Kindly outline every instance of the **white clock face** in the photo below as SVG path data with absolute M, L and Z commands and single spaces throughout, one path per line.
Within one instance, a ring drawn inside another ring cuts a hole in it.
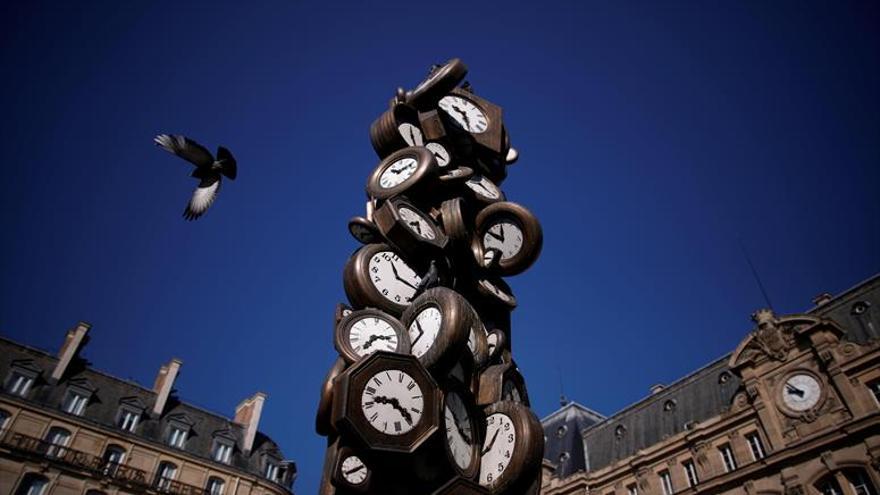
M 449 95 L 441 99 L 438 106 L 447 114 L 462 128 L 471 133 L 478 134 L 485 132 L 488 128 L 488 121 L 486 115 L 473 103 L 461 97 L 453 95 Z
M 794 411 L 806 411 L 814 407 L 818 402 L 821 396 L 821 387 L 819 382 L 813 376 L 806 374 L 796 374 L 787 379 L 783 385 L 782 392 L 783 401 L 787 407 Z
M 362 412 L 369 422 L 376 430 L 389 435 L 402 435 L 410 431 L 418 424 L 423 412 L 423 401 L 422 392 L 419 386 L 411 376 L 402 371 L 392 369 L 378 373 L 372 377 L 364 389 L 361 400 Z
M 341 465 L 342 475 L 347 482 L 353 485 L 358 485 L 364 482 L 367 476 L 368 471 L 364 463 L 356 456 L 352 455 L 344 459 Z
M 411 157 L 406 157 L 396 161 L 386 168 L 380 176 L 379 183 L 382 188 L 387 189 L 394 187 L 402 183 L 412 176 L 415 172 L 417 167 L 417 160 Z
M 410 146 L 423 146 L 424 142 L 422 133 L 420 129 L 414 125 L 409 123 L 403 123 L 398 126 L 398 129 L 405 142 Z
M 518 223 L 511 219 L 503 219 L 491 224 L 486 231 L 483 237 L 483 244 L 485 248 L 493 248 L 501 250 L 501 260 L 507 260 L 516 256 L 522 248 L 523 244 L 523 235 L 522 230 Z
M 509 464 L 514 452 L 517 433 L 510 417 L 502 413 L 495 413 L 487 417 L 486 439 L 483 447 L 479 483 L 484 486 L 491 486 L 497 481 Z
M 398 338 L 393 328 L 388 322 L 383 319 L 371 316 L 359 319 L 350 327 L 349 334 L 349 342 L 353 350 L 361 357 L 368 355 L 378 350 L 393 352 L 398 348 Z
M 491 357 L 497 347 L 498 339 L 497 333 L 494 332 L 487 335 L 488 352 Z
M 505 302 L 510 302 L 510 296 L 494 284 L 484 278 L 478 283 L 501 300 Z
M 434 156 L 437 162 L 438 166 L 443 167 L 449 164 L 450 160 L 450 156 L 448 151 L 441 144 L 434 142 L 428 142 L 425 146 Z
M 501 196 L 501 192 L 496 185 L 484 177 L 480 176 L 474 176 L 465 182 L 466 185 L 477 194 L 493 200 L 499 199 Z
M 408 330 L 411 344 L 412 354 L 417 357 L 424 355 L 433 345 L 439 333 L 442 323 L 442 315 L 437 307 L 430 306 L 420 312 L 413 321 Z
M 417 273 L 411 268 L 395 253 L 388 251 L 382 251 L 375 254 L 369 261 L 369 274 L 374 287 L 387 299 L 398 304 L 407 305 L 411 303 L 421 279 Z
M 428 220 L 418 213 L 402 205 L 398 210 L 400 217 L 412 231 L 416 232 L 421 237 L 430 240 L 436 239 L 436 234 L 433 227 Z
M 473 458 L 473 433 L 470 416 L 462 399 L 456 392 L 449 392 L 446 396 L 444 408 L 445 425 L 447 442 L 452 456 L 456 464 L 462 469 L 466 469 L 471 465 Z

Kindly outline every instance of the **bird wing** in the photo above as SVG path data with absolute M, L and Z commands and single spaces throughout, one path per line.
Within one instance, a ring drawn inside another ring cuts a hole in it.
M 183 215 L 186 220 L 195 220 L 205 213 L 215 200 L 220 189 L 221 178 L 218 174 L 214 176 L 203 178 L 194 192 Z
M 154 137 L 154 142 L 165 150 L 174 154 L 190 162 L 199 167 L 209 166 L 213 164 L 214 158 L 206 148 L 193 140 L 181 135 L 175 135 L 161 134 Z

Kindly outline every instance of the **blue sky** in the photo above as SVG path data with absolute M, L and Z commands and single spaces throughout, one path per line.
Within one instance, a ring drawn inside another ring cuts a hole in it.
M 357 244 L 346 231 L 347 218 L 362 213 L 365 178 L 378 162 L 368 142 L 368 128 L 398 86 L 413 87 L 432 63 L 461 56 L 477 93 L 504 107 L 507 126 L 521 156 L 503 186 L 508 198 L 530 207 L 544 225 L 544 254 L 530 272 L 508 279 L 521 305 L 513 314 L 514 354 L 527 379 L 534 409 L 542 417 L 557 407 L 561 380 L 567 396 L 606 414 L 646 396 L 650 384 L 674 380 L 733 349 L 751 326 L 747 315 L 764 304 L 736 240 L 743 240 L 778 312 L 804 311 L 819 292 L 839 293 L 880 269 L 880 65 L 880 15 L 877 2 L 556 2 L 530 3 L 260 2 L 244 3 L 87 2 L 68 8 L 41 2 L 12 1 L 0 6 L 0 57 L 3 69 L 0 206 L 4 238 L 0 260 L 0 334 L 55 351 L 65 330 L 81 319 L 95 325 L 85 355 L 99 368 L 150 385 L 159 366 L 175 355 L 185 362 L 177 386 L 183 399 L 231 415 L 238 401 L 260 389 L 270 394 L 261 425 L 299 465 L 298 493 L 315 492 L 325 443 L 312 430 L 321 379 L 335 357 L 331 341 L 333 306 L 344 298 L 340 271 Z M 226 183 L 215 206 L 198 222 L 186 223 L 180 216 L 194 185 L 188 165 L 154 147 L 150 138 L 159 132 L 186 133 L 212 149 L 223 143 L 239 158 L 239 180 Z

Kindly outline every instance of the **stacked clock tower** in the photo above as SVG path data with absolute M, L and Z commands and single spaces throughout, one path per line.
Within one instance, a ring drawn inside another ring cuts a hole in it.
M 366 214 L 350 219 L 349 231 L 361 245 L 346 263 L 342 277 L 349 304 L 338 304 L 334 320 L 334 344 L 339 356 L 323 383 L 316 421 L 316 431 L 328 439 L 321 494 L 538 494 L 543 446 L 542 426 L 530 409 L 526 384 L 512 356 L 510 315 L 518 302 L 503 278 L 523 273 L 537 259 L 543 242 L 539 221 L 525 207 L 507 200 L 500 186 L 517 157 L 502 119 L 502 108 L 477 95 L 464 79 L 468 70 L 458 58 L 432 68 L 427 78 L 410 92 L 399 88 L 386 109 L 370 127 L 370 139 L 380 161 L 366 181 Z

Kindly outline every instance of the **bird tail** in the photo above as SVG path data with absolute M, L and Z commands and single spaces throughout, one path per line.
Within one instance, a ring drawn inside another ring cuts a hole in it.
M 221 165 L 220 172 L 231 180 L 235 179 L 237 175 L 237 164 L 235 159 L 231 152 L 223 146 L 219 146 L 217 152 L 217 160 Z

